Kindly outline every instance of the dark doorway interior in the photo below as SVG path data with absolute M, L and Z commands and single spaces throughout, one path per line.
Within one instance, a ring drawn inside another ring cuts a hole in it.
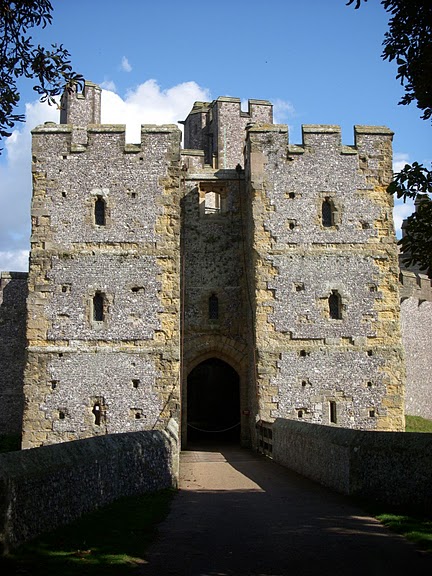
M 240 404 L 239 377 L 236 371 L 227 363 L 217 358 L 211 358 L 197 365 L 189 374 L 187 384 L 188 443 L 213 443 L 240 442 Z

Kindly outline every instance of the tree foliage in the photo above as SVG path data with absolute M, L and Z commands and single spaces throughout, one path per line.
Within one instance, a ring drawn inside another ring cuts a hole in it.
M 389 28 L 384 36 L 382 57 L 386 60 L 395 61 L 398 67 L 396 77 L 404 87 L 405 92 L 399 104 L 405 105 L 415 102 L 422 113 L 421 118 L 425 120 L 432 118 L 432 4 L 430 0 L 381 0 L 381 4 L 390 15 Z M 404 262 L 409 265 L 415 263 L 432 274 L 432 180 L 432 172 L 421 164 L 415 162 L 411 165 L 407 164 L 402 171 L 394 175 L 393 180 L 388 188 L 389 192 L 404 200 L 410 198 L 415 201 L 416 211 L 406 221 L 404 227 L 404 236 L 400 242 L 404 256 Z M 349 0 L 347 5 L 355 4 L 355 10 L 361 6 L 362 0 Z
M 48 50 L 40 45 L 33 45 L 30 31 L 36 27 L 46 28 L 52 21 L 52 6 L 49 0 L 20 0 L 14 1 L 0 0 L 0 141 L 10 135 L 15 123 L 24 121 L 24 115 L 16 112 L 20 97 L 17 82 L 21 77 L 33 79 L 37 82 L 33 89 L 40 95 L 42 101 L 54 102 L 54 97 L 62 93 L 64 89 L 71 90 L 77 85 L 82 86 L 83 82 L 82 76 L 74 72 L 70 63 L 70 53 L 60 44 L 52 44 Z

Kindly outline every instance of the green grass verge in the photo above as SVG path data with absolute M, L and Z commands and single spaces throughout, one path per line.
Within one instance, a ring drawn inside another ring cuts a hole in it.
M 0 453 L 5 452 L 16 451 L 21 449 L 21 437 L 18 433 L 13 435 L 0 435 Z
M 432 551 L 432 519 L 430 518 L 388 513 L 375 513 L 374 515 L 378 520 L 392 531 L 402 535 L 406 538 L 414 543 L 416 547 L 423 550 Z
M 157 525 L 167 516 L 174 491 L 167 490 L 138 497 L 124 498 L 108 506 L 86 515 L 71 524 L 44 535 L 24 545 L 8 556 L 0 560 L 0 573 L 21 576 L 76 576 L 80 575 L 99 576 L 123 576 L 135 574 L 145 561 L 145 551 L 156 535 Z
M 419 416 L 414 416 L 406 415 L 406 429 L 405 427 L 406 432 L 423 432 L 432 433 L 432 420 L 425 419 Z

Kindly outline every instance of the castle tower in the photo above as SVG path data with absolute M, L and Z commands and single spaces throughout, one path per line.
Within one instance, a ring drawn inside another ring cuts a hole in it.
M 30 447 L 102 434 L 165 427 L 170 417 L 179 418 L 180 305 L 179 290 L 180 203 L 178 182 L 180 132 L 176 126 L 142 126 L 140 144 L 125 144 L 125 126 L 100 124 L 100 88 L 87 82 L 83 94 L 66 95 L 60 124 L 48 123 L 33 130 L 33 181 L 32 226 L 27 328 L 28 352 L 24 391 L 26 402 L 23 427 L 23 447 Z
M 404 430 L 404 367 L 399 316 L 398 271 L 397 253 L 392 218 L 392 197 L 385 190 L 392 176 L 391 131 L 384 127 L 356 126 L 354 146 L 342 146 L 339 126 L 303 126 L 303 142 L 301 146 L 288 145 L 286 126 L 255 126 L 248 127 L 246 155 L 248 159 L 246 177 L 251 206 L 249 215 L 250 241 L 248 250 L 256 255 L 248 273 L 254 278 L 254 298 L 256 305 L 254 324 L 256 344 L 258 405 L 255 410 L 263 420 L 285 417 L 318 423 L 365 429 Z
M 210 103 L 196 102 L 185 122 L 185 149 L 180 149 L 180 131 L 174 126 L 142 126 L 140 144 L 125 144 L 125 126 L 100 125 L 100 89 L 88 82 L 82 94 L 66 94 L 60 124 L 48 123 L 33 130 L 33 178 L 32 229 L 27 328 L 28 350 L 25 378 L 24 448 L 100 434 L 165 427 L 171 417 L 181 424 L 183 443 L 211 438 L 235 440 L 254 445 L 256 421 L 283 417 L 352 428 L 403 430 L 404 369 L 399 318 L 398 265 L 391 211 L 393 198 L 385 192 L 391 176 L 391 131 L 382 127 L 355 127 L 355 146 L 342 145 L 339 126 L 304 126 L 302 145 L 289 145 L 286 125 L 273 125 L 271 102 L 250 99 L 247 112 L 242 112 L 239 99 L 223 97 Z
M 242 444 L 251 444 L 251 422 L 253 418 L 250 407 L 253 402 L 253 373 L 250 365 L 252 321 L 246 270 L 251 257 L 246 245 L 245 217 L 247 213 L 244 173 L 244 141 L 246 124 L 256 121 L 272 123 L 272 104 L 267 101 L 249 100 L 247 113 L 241 110 L 240 99 L 221 97 L 210 103 L 196 103 L 185 122 L 185 147 L 181 155 L 183 182 L 182 214 L 183 290 L 184 299 L 183 346 L 182 430 L 183 442 L 216 438 L 221 440 L 241 438 Z

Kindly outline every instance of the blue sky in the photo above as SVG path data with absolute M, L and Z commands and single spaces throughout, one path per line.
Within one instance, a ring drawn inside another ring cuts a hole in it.
M 345 0 L 268 0 L 201 2 L 192 0 L 159 2 L 140 0 L 78 0 L 63 2 L 54 0 L 53 26 L 36 32 L 35 39 L 46 45 L 52 42 L 64 43 L 71 53 L 75 70 L 105 88 L 103 99 L 103 121 L 130 124 L 129 136 L 132 141 L 140 123 L 164 123 L 183 119 L 195 100 L 212 99 L 222 95 L 271 100 L 275 105 L 276 121 L 289 124 L 291 143 L 301 142 L 301 124 L 341 124 L 343 143 L 353 144 L 353 124 L 387 125 L 395 132 L 394 145 L 395 168 L 415 160 L 431 165 L 431 122 L 422 121 L 416 106 L 397 106 L 404 91 L 395 79 L 396 66 L 381 59 L 383 35 L 387 29 L 388 17 L 378 0 L 369 0 L 359 11 L 345 5 Z M 58 119 L 58 112 L 36 103 L 32 83 L 22 83 L 22 108 L 28 115 L 28 125 L 17 127 L 0 159 L 0 269 L 26 270 L 30 229 L 30 128 L 46 120 Z M 396 226 L 412 209 L 406 206 L 397 206 L 395 213 Z

